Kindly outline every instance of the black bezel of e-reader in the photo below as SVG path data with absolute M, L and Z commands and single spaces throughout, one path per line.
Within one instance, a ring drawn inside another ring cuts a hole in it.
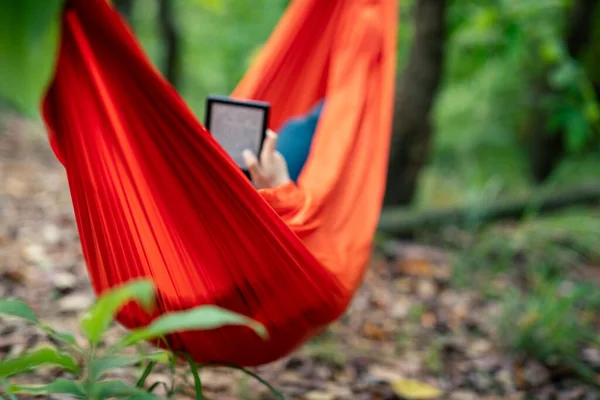
M 225 96 L 213 95 L 209 95 L 206 100 L 205 121 L 205 126 L 210 134 L 211 128 L 210 124 L 211 122 L 211 111 L 213 103 L 220 103 L 260 109 L 264 112 L 262 131 L 258 151 L 257 158 L 262 150 L 268 127 L 270 108 L 270 104 L 267 102 L 252 100 L 238 100 Z M 251 175 L 247 169 L 239 167 L 249 180 Z

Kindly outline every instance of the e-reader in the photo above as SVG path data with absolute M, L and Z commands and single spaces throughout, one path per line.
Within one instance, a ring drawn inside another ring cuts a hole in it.
M 207 97 L 205 123 L 206 128 L 245 174 L 249 178 L 249 173 L 242 157 L 243 150 L 250 149 L 259 157 L 268 126 L 268 122 L 270 107 L 270 103 L 250 100 L 238 100 L 223 96 L 212 95 Z

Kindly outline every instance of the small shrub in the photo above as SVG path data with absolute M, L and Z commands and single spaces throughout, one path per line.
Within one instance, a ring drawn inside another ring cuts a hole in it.
M 500 326 L 501 339 L 504 345 L 516 353 L 521 355 L 534 357 L 548 365 L 557 365 L 568 366 L 583 377 L 593 381 L 593 371 L 580 360 L 580 351 L 583 346 L 593 343 L 595 333 L 586 315 L 591 306 L 597 306 L 599 296 L 593 292 L 593 288 L 580 286 L 567 291 L 555 282 L 538 288 L 535 292 L 525 295 L 513 290 L 507 294 L 504 302 L 505 306 Z
M 73 334 L 58 331 L 43 323 L 29 306 L 17 299 L 0 299 L 0 315 L 18 318 L 36 326 L 48 336 L 55 345 L 50 343 L 36 350 L 29 350 L 13 358 L 7 358 L 0 361 L 0 380 L 3 384 L 5 392 L 13 399 L 15 394 L 53 395 L 62 394 L 81 399 L 103 399 L 108 398 L 146 400 L 161 399 L 152 393 L 162 383 L 156 383 L 147 388 L 146 381 L 155 366 L 160 363 L 167 364 L 174 371 L 177 355 L 161 349 L 147 354 L 139 350 L 139 344 L 149 340 L 162 340 L 170 333 L 192 330 L 213 329 L 227 325 L 247 325 L 263 338 L 267 338 L 267 331 L 261 324 L 244 316 L 213 306 L 207 305 L 181 312 L 165 314 L 148 325 L 131 331 L 114 344 L 104 347 L 100 345 L 117 312 L 130 301 L 135 301 L 149 312 L 154 305 L 155 289 L 151 281 L 137 280 L 105 292 L 80 320 L 80 329 L 87 343 L 83 346 L 77 343 Z M 64 372 L 63 376 L 71 376 L 73 379 L 59 378 L 45 385 L 24 385 L 10 384 L 9 379 L 46 366 L 58 367 Z M 112 370 L 135 365 L 145 365 L 135 385 L 107 378 Z M 187 360 L 194 379 L 193 385 L 197 399 L 204 399 L 197 366 L 189 355 L 182 354 Z M 174 396 L 182 389 L 174 385 L 174 378 L 170 386 L 165 384 L 168 399 Z M 261 378 L 243 368 L 233 367 L 239 369 L 256 378 L 267 386 L 280 398 L 285 398 Z M 125 353 L 125 348 L 138 347 L 137 353 Z
M 454 271 L 454 283 L 458 286 L 469 286 L 478 288 L 489 297 L 495 297 L 503 303 L 504 312 L 499 323 L 502 344 L 514 353 L 535 358 L 547 364 L 555 364 L 569 367 L 583 377 L 590 378 L 592 373 L 581 361 L 580 353 L 583 347 L 592 345 L 595 339 L 594 319 L 600 306 L 600 292 L 597 286 L 577 277 L 577 273 L 584 264 L 598 263 L 600 259 L 600 228 L 600 217 L 596 212 L 569 212 L 528 220 L 514 225 L 492 226 L 480 232 L 473 240 L 470 247 L 457 253 Z M 500 289 L 494 288 L 494 283 L 499 277 L 515 284 L 513 289 L 507 292 L 506 284 Z

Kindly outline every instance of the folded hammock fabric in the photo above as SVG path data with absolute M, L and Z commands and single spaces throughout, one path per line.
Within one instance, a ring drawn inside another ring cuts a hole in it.
M 276 131 L 290 117 L 307 114 L 320 99 L 326 99 L 307 159 L 297 182 L 258 192 L 195 117 L 177 93 L 154 68 L 121 18 L 104 0 L 69 0 L 64 12 L 60 48 L 55 74 L 41 107 L 52 147 L 66 171 L 83 251 L 93 286 L 97 294 L 135 278 L 150 277 L 158 288 L 158 310 L 150 315 L 131 302 L 118 314 L 118 321 L 128 328 L 143 326 L 160 314 L 212 303 L 255 319 L 266 326 L 271 338 L 263 340 L 246 327 L 230 326 L 210 331 L 183 332 L 167 337 L 171 349 L 189 352 L 197 362 L 231 363 L 244 366 L 265 364 L 286 355 L 341 315 L 359 285 L 368 262 L 383 195 L 391 127 L 396 51 L 397 0 L 296 0 L 291 3 L 271 37 L 231 97 L 269 101 L 272 105 L 270 128 Z

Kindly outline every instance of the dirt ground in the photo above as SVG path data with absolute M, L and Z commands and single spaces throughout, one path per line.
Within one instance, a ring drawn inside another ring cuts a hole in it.
M 546 367 L 532 360 L 515 360 L 498 347 L 498 333 L 491 321 L 500 315 L 499 304 L 474 292 L 454 290 L 449 283 L 451 271 L 449 256 L 441 250 L 412 243 L 398 243 L 392 247 L 396 257 L 375 256 L 364 283 L 345 316 L 325 333 L 281 361 L 254 370 L 290 399 L 322 400 L 349 399 L 357 400 L 410 398 L 405 379 L 413 379 L 441 390 L 443 398 L 460 400 L 475 399 L 600 399 L 600 391 L 568 376 L 558 376 Z M 64 171 L 51 152 L 40 127 L 15 118 L 2 117 L 0 121 L 0 295 L 21 297 L 34 308 L 44 321 L 55 327 L 77 331 L 79 314 L 94 302 L 80 247 Z M 213 399 L 267 399 L 273 397 L 261 384 L 237 371 L 219 368 L 203 370 L 201 374 L 207 397 Z M 0 320 L 0 357 L 15 355 L 45 340 L 37 331 L 21 323 Z M 33 383 L 48 381 L 57 373 L 51 369 L 18 379 Z M 591 365 L 600 368 L 600 350 L 587 348 Z M 134 379 L 138 368 L 118 372 L 127 379 Z M 168 380 L 167 372 L 159 370 L 150 380 Z M 124 330 L 115 326 L 110 335 L 120 335 Z

